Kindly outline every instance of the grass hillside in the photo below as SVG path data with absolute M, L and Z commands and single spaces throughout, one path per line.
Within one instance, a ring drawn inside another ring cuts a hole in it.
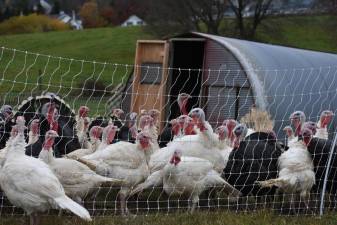
M 257 40 L 262 42 L 300 48 L 313 50 L 327 52 L 337 53 L 337 31 L 336 26 L 337 16 L 321 15 L 323 16 L 312 16 L 294 16 L 269 18 L 263 22 L 263 23 L 259 28 L 257 34 Z
M 95 61 L 133 64 L 134 60 L 134 55 L 137 39 L 149 39 L 151 36 L 143 32 L 141 28 L 137 27 L 129 27 L 127 28 L 117 27 L 115 28 L 106 28 L 88 29 L 80 31 L 71 31 L 57 32 L 39 33 L 15 35 L 0 36 L 0 46 L 2 46 L 46 54 L 50 55 L 59 56 L 70 58 L 83 59 L 90 61 Z
M 120 82 L 125 82 L 132 70 L 132 66 L 119 66 L 109 63 L 129 64 L 133 64 L 137 39 L 147 39 L 152 38 L 139 28 L 119 28 L 111 28 L 89 29 L 81 31 L 56 32 L 16 35 L 0 36 L 0 46 L 28 51 L 28 53 L 9 49 L 0 50 L 0 88 L 0 101 L 8 104 L 17 105 L 29 95 L 35 95 L 44 91 L 52 91 L 66 98 L 68 102 L 76 108 L 81 104 L 90 104 L 90 101 L 96 103 L 92 105 L 92 112 L 103 113 L 106 99 L 99 98 L 94 98 L 89 89 L 93 88 L 96 80 L 100 80 L 106 86 L 100 87 L 101 92 L 95 94 L 101 96 L 111 90 Z M 29 54 L 29 52 L 36 52 L 44 55 Z M 49 57 L 45 55 L 60 56 L 64 58 L 53 57 Z M 85 98 L 82 93 L 87 93 Z M 102 62 L 111 62 L 106 64 Z

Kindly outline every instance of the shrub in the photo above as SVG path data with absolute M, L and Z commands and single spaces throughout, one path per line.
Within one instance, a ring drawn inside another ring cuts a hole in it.
M 97 2 L 93 1 L 88 2 L 84 3 L 80 10 L 80 15 L 82 19 L 84 28 L 85 27 L 86 28 L 104 27 L 103 26 L 107 25 L 107 21 L 100 15 L 98 8 Z
M 27 16 L 20 16 L 12 17 L 5 21 L 0 24 L 0 34 L 10 34 L 31 33 L 40 32 L 57 31 L 68 30 L 70 29 L 69 25 L 65 24 L 62 22 L 44 15 L 31 14 Z

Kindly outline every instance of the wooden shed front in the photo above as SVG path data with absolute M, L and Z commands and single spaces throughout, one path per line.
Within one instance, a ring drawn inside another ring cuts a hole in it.
M 164 108 L 166 100 L 166 82 L 168 74 L 166 69 L 162 69 L 168 67 L 168 61 L 169 45 L 167 41 L 155 40 L 138 40 L 137 44 L 135 62 L 134 76 L 132 88 L 132 94 L 130 111 L 140 113 L 141 110 L 146 109 L 144 110 L 156 109 L 160 111 L 160 121 L 165 121 Z M 162 129 L 164 124 L 160 122 L 160 130 Z

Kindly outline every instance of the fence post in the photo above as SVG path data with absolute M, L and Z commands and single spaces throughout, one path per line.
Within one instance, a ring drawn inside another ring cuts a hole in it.
M 334 149 L 336 145 L 337 139 L 337 133 L 335 133 L 333 141 L 333 144 L 331 146 L 329 155 L 328 162 L 326 166 L 326 172 L 324 177 L 323 186 L 321 193 L 320 211 L 320 216 L 323 216 L 324 206 L 324 200 L 326 189 L 327 182 L 328 178 L 329 171 L 331 164 L 332 157 L 334 152 Z

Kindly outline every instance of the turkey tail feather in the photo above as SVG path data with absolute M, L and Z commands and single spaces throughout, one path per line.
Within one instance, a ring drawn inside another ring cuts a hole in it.
M 55 198 L 54 200 L 59 207 L 63 209 L 67 209 L 69 210 L 81 218 L 87 221 L 91 221 L 92 220 L 88 211 L 83 207 L 66 196 L 62 196 L 62 197 Z
M 80 162 L 89 167 L 91 170 L 96 171 L 97 165 L 96 165 L 93 163 L 87 160 L 80 158 L 75 159 L 79 162 Z

